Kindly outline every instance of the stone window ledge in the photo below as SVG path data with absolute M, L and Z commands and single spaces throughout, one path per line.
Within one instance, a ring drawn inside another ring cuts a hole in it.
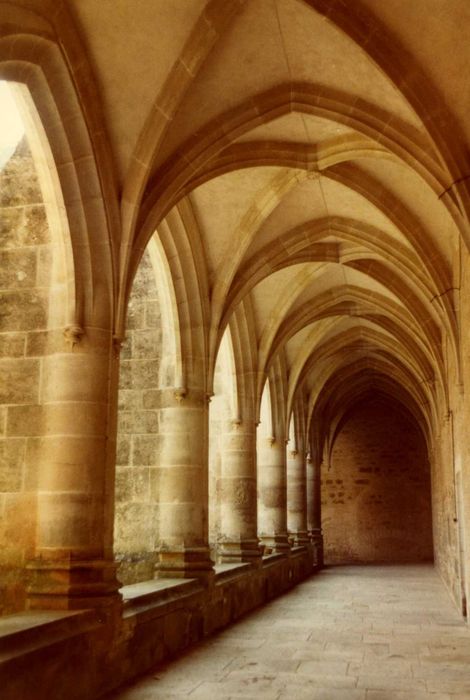
M 188 579 L 172 578 L 163 578 L 161 579 L 153 579 L 138 583 L 125 586 L 120 589 L 124 603 L 124 614 L 131 614 L 142 606 L 163 604 L 204 590 L 204 584 L 195 578 Z M 252 571 L 252 565 L 248 563 L 227 563 L 215 565 L 215 585 L 223 583 L 230 579 L 241 577 Z M 272 566 L 287 557 L 284 553 L 273 553 L 262 557 L 262 568 Z M 307 550 L 303 545 L 290 550 L 290 556 L 301 556 Z
M 141 610 L 150 607 L 165 606 L 171 602 L 203 591 L 205 587 L 203 583 L 197 579 L 162 578 L 149 580 L 142 582 L 125 586 L 120 589 L 124 603 L 124 617 L 131 616 Z M 230 579 L 248 574 L 252 569 L 250 563 L 218 564 L 214 567 L 215 573 L 214 582 L 216 586 Z
M 96 627 L 100 624 L 95 611 L 91 610 L 81 610 L 77 611 L 26 611 L 6 616 L 0 619 L 0 663 L 6 661 L 21 652 L 31 651 L 45 645 L 62 640 Z
M 81 633 L 100 624 L 95 610 L 61 611 L 43 610 L 22 612 L 0 618 L 0 660 L 5 660 L 12 653 L 26 646 L 31 649 Z M 197 579 L 166 578 L 149 580 L 125 586 L 120 589 L 123 599 L 123 618 L 131 617 L 146 610 L 161 608 L 162 611 L 185 598 L 205 591 L 205 585 Z M 248 576 L 253 569 L 251 563 L 216 564 L 214 581 L 215 585 L 222 585 L 232 579 Z M 282 553 L 268 554 L 262 558 L 262 568 L 268 568 L 287 557 Z M 304 554 L 305 547 L 296 547 L 290 551 L 290 557 Z

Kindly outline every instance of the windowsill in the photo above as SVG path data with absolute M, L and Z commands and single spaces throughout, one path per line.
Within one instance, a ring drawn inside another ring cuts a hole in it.
M 305 545 L 298 545 L 291 548 L 291 554 L 297 555 L 298 554 L 302 554 L 306 552 L 307 550 L 307 546 Z
M 198 579 L 163 578 L 161 579 L 154 579 L 122 587 L 120 591 L 123 597 L 123 607 L 124 605 L 123 617 L 127 617 L 151 607 L 163 606 L 177 599 L 190 595 L 203 589 Z
M 120 591 L 123 597 L 124 602 L 130 601 L 148 595 L 152 595 L 160 592 L 165 593 L 169 589 L 173 589 L 195 581 L 197 579 L 165 578 L 159 579 L 152 579 L 122 587 Z
M 216 583 L 218 583 L 228 579 L 234 578 L 247 572 L 252 570 L 251 564 L 246 562 L 239 562 L 235 563 L 228 563 L 218 564 L 214 566 Z
M 125 615 L 132 614 L 142 607 L 153 606 L 167 603 L 194 593 L 203 590 L 203 584 L 196 578 L 185 579 L 177 578 L 164 578 L 160 579 L 153 579 L 121 587 L 120 592 L 123 598 Z M 252 568 L 249 563 L 228 563 L 215 565 L 214 569 L 215 575 L 215 583 L 218 584 L 249 572 Z
M 262 559 L 262 563 L 263 567 L 266 567 L 271 565 L 277 562 L 282 559 L 286 558 L 286 554 L 282 553 L 269 553 L 271 554 L 264 555 Z
M 78 633 L 86 628 L 97 624 L 96 614 L 94 610 L 62 611 L 41 610 L 20 612 L 0 618 L 0 654 L 3 658 L 6 649 L 25 644 L 33 647 L 49 641 Z M 149 580 L 125 586 L 120 589 L 123 600 L 123 617 L 129 617 L 150 608 L 157 608 L 202 591 L 204 587 L 198 579 L 163 578 Z M 229 580 L 241 577 L 253 570 L 250 562 L 217 564 L 214 568 L 216 585 L 220 585 Z M 282 553 L 274 553 L 262 557 L 262 568 L 268 567 L 275 564 L 287 556 Z M 302 554 L 305 550 L 304 546 L 292 548 L 291 554 Z
M 48 610 L 26 611 L 6 616 L 0 619 L 0 665 L 7 664 L 18 658 L 37 651 L 60 642 L 75 638 L 101 627 L 106 622 L 95 608 L 70 611 L 56 611 Z M 120 590 L 123 600 L 122 616 L 124 625 L 145 624 L 153 620 L 170 615 L 182 607 L 195 605 L 210 606 L 211 590 L 199 579 L 162 578 L 150 580 L 122 587 Z M 228 563 L 215 565 L 213 583 L 219 590 L 227 586 L 228 600 L 245 580 L 249 580 L 251 575 L 258 576 L 257 572 L 261 573 L 261 577 L 271 577 L 271 568 L 289 561 L 289 553 L 273 553 L 263 557 L 260 567 L 253 567 L 251 563 Z M 293 550 L 294 555 L 303 555 L 305 547 L 298 547 Z
M 27 611 L 5 616 L 0 619 L 0 659 L 4 660 L 15 655 L 21 647 L 33 648 L 77 634 L 91 627 L 95 627 L 98 623 L 95 611 L 91 610 L 79 610 L 77 611 Z

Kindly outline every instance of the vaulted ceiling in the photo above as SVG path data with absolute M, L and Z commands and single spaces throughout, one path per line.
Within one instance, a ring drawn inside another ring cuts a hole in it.
M 470 2 L 464 0 L 194 0 L 74 0 L 70 3 L 96 80 L 114 161 L 113 177 L 122 202 L 122 247 L 129 251 L 120 283 L 126 287 L 125 269 L 134 270 L 148 240 L 158 226 L 191 220 L 190 245 L 200 251 L 197 263 L 210 310 L 211 346 L 214 355 L 225 328 L 242 309 L 258 355 L 260 377 L 279 360 L 286 369 L 288 401 L 301 394 L 308 399 L 311 412 L 334 413 L 371 389 L 397 397 L 429 424 L 438 401 L 445 401 L 446 364 L 451 356 L 458 372 L 458 315 L 455 292 L 459 286 L 460 246 L 470 242 L 468 183 L 470 64 Z

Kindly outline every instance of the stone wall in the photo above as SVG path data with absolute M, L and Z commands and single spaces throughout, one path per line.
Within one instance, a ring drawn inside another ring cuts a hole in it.
M 46 372 L 42 372 L 42 342 L 48 322 L 49 288 L 51 281 L 52 247 L 45 208 L 33 160 L 27 143 L 24 138 L 0 173 L 0 614 L 20 609 L 24 606 L 25 588 L 25 563 L 33 554 L 35 542 L 35 518 L 37 478 L 37 452 L 44 426 L 34 424 L 30 419 L 31 408 L 40 404 Z
M 392 402 L 373 398 L 354 408 L 340 432 L 333 448 L 330 467 L 322 470 L 322 518 L 326 563 L 427 561 L 433 559 L 430 476 L 425 441 L 417 425 Z
M 440 465 L 436 463 L 433 475 L 433 491 L 435 502 L 440 502 L 444 494 L 450 490 L 444 480 L 450 478 L 450 485 L 453 485 L 452 470 L 455 476 L 454 514 L 448 502 L 446 524 L 446 540 L 454 544 L 451 553 L 446 553 L 446 541 L 436 540 L 436 563 L 448 586 L 453 592 L 461 609 L 466 613 L 470 604 L 470 564 L 468 526 L 470 515 L 470 446 L 469 433 L 470 397 L 470 363 L 464 360 L 460 373 L 451 362 L 452 411 L 448 421 L 451 427 L 452 453 L 446 445 L 445 462 L 447 468 L 443 476 L 439 476 Z M 470 273 L 470 255 L 462 245 L 461 256 L 461 276 L 459 280 L 460 291 L 456 291 L 462 326 L 461 339 L 461 358 L 470 357 Z M 435 485 L 439 483 L 440 489 Z
M 211 556 L 215 561 L 216 555 L 216 546 L 220 533 L 220 507 L 219 488 L 221 473 L 221 441 L 224 428 L 224 422 L 222 416 L 224 409 L 224 397 L 219 393 L 215 392 L 214 396 L 211 400 L 209 416 L 209 461 L 208 465 L 209 473 L 209 541 L 211 545 Z
M 134 283 L 128 311 L 126 337 L 121 353 L 116 479 L 115 532 L 115 555 L 120 564 L 118 575 L 124 585 L 153 578 L 158 538 L 158 499 L 159 411 L 158 392 L 162 353 L 161 315 L 154 270 L 147 250 L 142 259 Z
M 440 423 L 440 431 L 435 435 L 432 464 L 432 485 L 433 521 L 435 564 L 458 607 L 464 609 L 462 585 L 463 585 L 463 570 L 461 570 L 458 513 L 458 495 L 456 491 L 456 485 L 460 480 L 460 465 L 462 461 L 459 457 L 454 461 L 454 435 L 455 427 L 452 413 L 442 417 Z M 460 531 L 460 536 L 463 537 L 464 533 Z

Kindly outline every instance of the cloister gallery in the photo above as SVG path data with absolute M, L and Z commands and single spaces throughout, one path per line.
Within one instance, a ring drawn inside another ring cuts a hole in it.
M 0 697 L 5 700 L 97 698 L 319 572 L 324 564 L 433 562 L 457 609 L 465 617 L 470 573 L 470 257 L 470 2 L 461 0 L 0 0 L 0 205 Z

